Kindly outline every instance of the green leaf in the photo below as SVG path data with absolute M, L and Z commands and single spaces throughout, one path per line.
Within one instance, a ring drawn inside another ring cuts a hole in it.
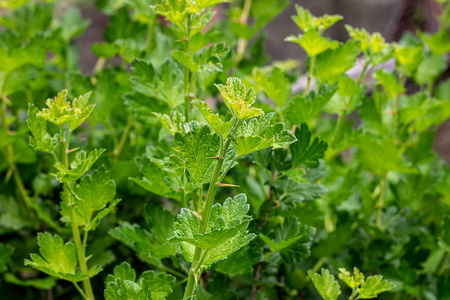
M 285 220 L 282 226 L 280 223 L 272 233 L 271 231 L 270 237 L 260 233 L 259 237 L 274 251 L 280 252 L 281 257 L 288 263 L 292 263 L 308 257 L 310 254 L 310 249 L 312 238 L 315 233 L 315 228 L 308 226 L 302 226 L 295 216 Z
M 184 66 L 188 68 L 193 74 L 197 73 L 200 67 L 194 60 L 191 54 L 188 53 L 180 50 L 176 50 L 171 53 L 175 60 L 176 60 Z
M 119 40 L 124 40 L 128 39 L 137 40 L 140 38 L 145 36 L 148 27 L 141 23 L 133 21 L 130 16 L 129 10 L 125 7 L 122 7 L 116 11 L 110 18 L 109 24 L 105 27 L 104 36 L 105 41 L 111 44 Z M 146 4 L 149 5 L 150 3 Z
M 78 282 L 94 276 L 98 274 L 102 269 L 98 267 L 93 267 L 86 273 L 76 272 L 77 262 L 76 246 L 72 243 L 68 243 L 64 244 L 62 238 L 57 235 L 53 236 L 48 232 L 46 233 L 38 233 L 38 244 L 42 257 L 33 253 L 30 255 L 32 260 L 25 260 L 25 265 L 27 265 L 37 269 L 49 275 L 72 282 Z
M 14 285 L 26 287 L 31 287 L 42 290 L 47 290 L 53 288 L 56 284 L 57 279 L 54 277 L 48 276 L 50 277 L 32 279 L 22 280 L 21 280 L 11 273 L 6 273 L 3 277 L 4 281 Z
M 362 164 L 367 170 L 376 174 L 382 176 L 389 171 L 392 171 L 408 173 L 418 172 L 404 163 L 400 150 L 395 145 L 393 141 L 388 139 L 379 141 L 371 137 L 367 136 L 365 138 L 361 138 L 358 144 L 358 152 L 357 157 Z
M 255 77 L 256 83 L 262 87 L 267 96 L 271 98 L 279 108 L 283 108 L 290 96 L 291 91 L 290 82 L 286 75 L 283 71 L 277 67 L 272 69 L 270 76 L 261 71 L 255 73 Z
M 337 300 L 341 292 L 340 287 L 334 276 L 326 269 L 321 269 L 321 275 L 308 271 L 308 274 L 317 290 L 324 300 Z
M 90 24 L 90 21 L 82 19 L 80 11 L 77 7 L 71 6 L 61 17 L 61 21 L 60 25 L 61 31 L 61 35 L 66 42 L 72 40 L 73 38 L 82 34 Z
M 54 167 L 59 171 L 56 175 L 56 177 L 59 181 L 64 183 L 69 182 L 74 182 L 86 173 L 92 166 L 102 154 L 106 149 L 95 149 L 88 154 L 84 151 L 77 152 L 74 159 L 70 165 L 71 169 L 68 170 L 64 165 L 60 162 L 55 163 Z
M 320 81 L 325 82 L 331 82 L 336 81 L 337 78 L 355 65 L 356 59 L 359 55 L 361 51 L 360 47 L 360 43 L 357 41 L 348 41 L 348 42 L 332 49 L 328 49 L 317 56 L 314 70 L 314 74 Z
M 134 158 L 137 166 L 138 166 L 140 173 L 144 176 L 142 179 L 132 178 L 129 179 L 134 182 L 143 188 L 155 194 L 171 199 L 180 200 L 180 193 L 175 190 L 175 192 L 167 183 L 166 178 L 175 178 L 171 173 L 164 169 L 164 165 L 160 166 L 156 161 L 149 157 L 143 156 Z
M 344 268 L 340 268 L 339 278 L 342 280 L 352 289 L 359 287 L 363 282 L 364 284 L 364 274 L 360 272 L 358 268 L 354 267 L 354 275 L 352 276 L 350 272 L 349 272 Z
M 383 276 L 379 275 L 375 275 L 366 278 L 365 282 L 362 283 L 360 288 L 358 289 L 359 293 L 359 299 L 369 299 L 376 298 L 380 293 L 388 291 L 394 288 L 395 286 L 396 285 L 391 282 L 386 281 L 388 280 L 382 280 Z
M 36 115 L 42 118 L 57 125 L 61 125 L 67 123 L 71 131 L 75 130 L 78 127 L 88 118 L 94 108 L 94 105 L 87 105 L 89 99 L 91 94 L 90 92 L 80 96 L 72 101 L 72 103 L 67 102 L 67 90 L 63 90 L 53 99 L 49 99 L 45 102 L 48 108 L 43 109 Z
M 28 118 L 27 123 L 32 135 L 29 140 L 30 146 L 37 150 L 48 153 L 53 153 L 57 147 L 59 142 L 59 135 L 52 136 L 48 133 L 47 128 L 47 121 L 41 117 L 38 116 L 39 109 L 33 105 L 35 104 L 29 104 L 28 113 Z
M 195 246 L 199 246 L 208 252 L 202 266 L 207 268 L 215 262 L 225 258 L 242 247 L 248 244 L 256 235 L 248 232 L 247 227 L 252 218 L 247 215 L 249 208 L 245 194 L 240 194 L 232 198 L 227 198 L 223 205 L 217 204 L 213 206 L 206 233 L 202 234 L 198 233 L 200 223 L 198 214 L 187 209 L 183 208 L 177 217 L 175 225 L 175 237 L 169 240 L 173 242 L 181 241 L 182 253 L 183 258 L 188 262 L 192 262 Z
M 399 84 L 397 78 L 391 74 L 385 72 L 381 69 L 380 69 L 375 72 L 374 77 L 379 81 L 387 95 L 389 99 L 394 99 L 397 95 L 402 94 L 405 90 L 404 86 L 401 84 Z
M 438 32 L 433 34 L 418 32 L 417 31 L 418 36 L 426 43 L 429 48 L 431 53 L 436 57 L 441 56 L 449 52 L 450 52 L 450 47 L 449 36 L 447 30 L 443 29 Z
M 220 85 L 215 84 L 222 96 L 226 104 L 232 115 L 236 117 L 240 120 L 244 120 L 258 116 L 264 113 L 262 110 L 252 106 L 256 100 L 256 94 L 253 88 L 246 90 L 244 85 L 241 80 L 235 77 L 228 77 L 226 85 L 218 84 Z
M 404 46 L 400 46 L 396 45 L 394 49 L 394 53 L 399 70 L 404 73 L 410 77 L 412 77 L 415 73 L 419 64 L 421 63 L 423 54 L 423 47 Z
M 209 182 L 217 160 L 212 158 L 218 156 L 220 145 L 220 139 L 218 135 L 214 133 L 211 133 L 210 127 L 206 125 L 200 126 L 198 122 L 194 121 L 187 126 L 185 128 L 183 132 L 176 132 L 174 135 L 174 145 L 188 173 L 189 180 L 194 186 L 199 187 L 203 184 Z
M 357 95 L 361 89 L 359 85 L 350 77 L 345 75 L 344 75 L 339 78 L 338 85 L 339 87 L 338 92 L 341 96 L 346 97 L 353 97 Z
M 442 232 L 440 237 L 438 241 L 438 245 L 443 249 L 448 252 L 450 252 L 450 217 L 447 216 L 444 220 L 442 224 Z
M 38 72 L 35 66 L 29 65 L 25 65 L 14 70 L 8 74 L 1 72 L 0 73 L 0 78 L 2 73 L 5 75 L 4 80 L 0 79 L 0 90 L 3 94 L 7 96 L 14 93 L 19 91 L 25 88 L 38 76 Z
M 310 92 L 306 97 L 301 96 L 297 96 L 292 99 L 289 103 L 287 107 L 283 111 L 283 112 L 287 119 L 293 124 L 300 124 L 306 122 L 308 123 L 315 119 L 321 111 L 324 106 L 329 102 L 338 89 L 335 85 L 331 86 L 321 85 L 317 93 L 314 91 Z
M 270 125 L 270 121 L 273 116 L 273 112 L 268 114 L 264 115 L 257 119 L 256 118 L 243 122 L 236 132 L 234 140 L 232 142 L 235 150 L 239 156 L 241 156 L 270 147 L 275 149 L 285 147 L 296 141 L 295 135 L 294 137 L 289 130 L 286 130 L 283 123 L 277 123 L 273 125 Z
M 175 278 L 170 275 L 162 273 L 155 275 L 154 271 L 144 271 L 136 282 L 136 273 L 127 262 L 124 262 L 114 268 L 114 275 L 108 274 L 106 281 L 106 287 L 104 294 L 106 300 L 120 300 L 124 299 L 135 300 L 142 300 L 146 299 L 159 300 L 163 300 L 172 293 L 172 288 L 175 283 Z
M 198 100 L 194 100 L 190 102 L 193 103 L 199 110 L 205 119 L 218 135 L 226 137 L 229 133 L 231 128 L 231 121 L 227 121 L 223 120 L 219 114 L 214 114 L 214 112 L 212 108 L 204 101 Z
M 300 166 L 300 165 L 304 165 L 309 168 L 316 168 L 319 164 L 319 159 L 323 158 L 328 147 L 328 143 L 322 140 L 317 137 L 311 140 L 311 132 L 305 122 L 295 129 L 296 142 L 292 143 L 289 147 L 292 157 L 292 168 L 296 168 Z
M 2 243 L 0 243 L 0 274 L 6 272 L 8 268 L 7 269 L 7 265 L 11 262 L 11 257 L 14 251 L 14 248 L 10 245 Z
M 321 17 L 316 17 L 312 15 L 310 11 L 298 5 L 296 5 L 297 16 L 293 16 L 292 18 L 299 28 L 305 32 L 309 30 L 318 30 L 321 32 L 330 27 L 343 18 L 342 16 L 338 15 L 328 15 L 326 14 Z
M 169 211 L 165 210 L 161 207 L 149 204 L 145 208 L 145 219 L 149 227 L 150 231 L 152 235 L 152 240 L 155 245 L 160 245 L 158 249 L 164 256 L 175 256 L 179 251 L 179 247 L 176 245 L 167 244 L 168 239 L 174 236 L 174 223 L 175 221 L 172 214 Z
M 431 55 L 426 55 L 420 63 L 417 68 L 417 72 L 414 78 L 415 78 L 416 82 L 420 84 L 428 84 L 429 82 L 433 82 L 446 70 L 447 66 L 447 60 L 445 55 L 439 56 L 438 57 Z
M 159 69 L 159 72 L 156 71 L 152 64 L 141 59 L 134 59 L 132 62 L 132 68 L 131 70 L 132 76 L 130 80 L 135 91 L 167 104 L 172 107 L 174 107 L 184 102 L 184 88 L 183 73 L 173 60 L 167 59 L 163 62 Z
M 310 57 L 314 57 L 328 49 L 333 49 L 339 46 L 339 41 L 332 41 L 329 39 L 321 36 L 320 33 L 315 30 L 307 30 L 304 35 L 300 35 L 296 37 L 292 35 L 286 38 L 285 41 L 294 42 L 299 44 L 305 51 Z
M 253 271 L 253 267 L 259 260 L 259 253 L 253 250 L 248 246 L 235 252 L 225 259 L 221 261 L 217 262 L 214 269 L 221 273 L 233 276 L 240 275 L 248 274 Z
M 223 72 L 223 66 L 221 62 L 221 57 L 225 56 L 226 54 L 230 52 L 230 48 L 224 43 L 217 43 L 219 44 L 214 44 L 208 48 L 204 48 L 197 52 L 195 56 L 195 62 L 200 66 L 200 71 L 212 73 L 215 72 Z

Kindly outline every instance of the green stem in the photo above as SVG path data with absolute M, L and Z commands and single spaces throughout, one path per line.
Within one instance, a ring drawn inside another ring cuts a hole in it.
M 439 276 L 441 272 L 439 271 L 443 268 L 444 264 L 449 252 L 445 251 L 442 255 L 441 258 L 438 263 L 434 272 L 433 273 L 434 276 Z
M 385 174 L 382 179 L 380 185 L 381 185 L 381 189 L 379 199 L 375 206 L 377 208 L 377 212 L 376 223 L 377 227 L 382 228 L 381 219 L 381 215 L 384 204 L 385 193 L 387 181 L 387 174 Z
M 74 208 L 74 203 L 72 199 L 72 195 L 70 192 L 70 183 L 65 183 L 64 186 L 65 186 L 64 190 L 65 196 L 67 203 L 67 210 L 70 218 L 73 237 L 77 251 L 77 255 L 80 268 L 82 273 L 87 273 L 88 270 L 86 261 L 84 248 L 82 244 L 79 230 L 77 222 L 76 215 Z M 68 169 L 69 168 L 68 157 L 68 147 L 70 139 L 70 132 L 67 136 L 66 140 L 64 130 L 64 125 L 60 125 L 61 137 L 61 157 L 63 165 Z M 89 278 L 85 278 L 83 282 L 84 289 L 88 300 L 93 300 L 95 299 L 92 288 Z
M 393 118 L 392 131 L 392 135 L 395 142 L 397 136 L 398 118 L 398 112 L 400 104 L 400 98 L 401 94 L 398 94 L 396 97 L 395 104 L 393 112 Z M 400 83 L 403 87 L 404 85 L 404 78 L 402 73 L 400 76 Z
M 189 122 L 190 118 L 190 100 L 189 95 L 190 75 L 190 71 L 185 65 L 184 70 L 184 81 L 185 101 L 184 105 L 185 111 L 185 116 L 186 122 Z M 190 36 L 191 18 L 191 17 L 188 13 L 187 18 L 186 32 L 185 51 L 187 53 L 189 53 Z
M 75 287 L 83 298 L 84 299 L 89 300 L 86 295 L 80 287 L 76 282 L 73 282 L 73 283 Z
M 134 118 L 132 113 L 129 113 L 125 130 L 122 135 L 118 145 L 114 151 L 113 150 L 114 160 L 118 161 L 117 160 L 119 159 L 125 145 L 125 143 L 128 137 L 132 127 L 134 123 Z
M 331 146 L 335 146 L 340 138 L 342 134 L 344 128 L 345 120 L 347 116 L 347 108 L 344 108 L 341 113 L 338 119 L 338 120 L 335 131 L 332 138 Z
M 199 231 L 200 234 L 204 234 L 206 231 L 214 201 L 215 194 L 220 184 L 219 178 L 221 169 L 223 165 L 225 156 L 233 138 L 235 132 L 239 126 L 241 122 L 237 120 L 235 120 L 233 125 L 227 138 L 224 143 L 222 135 L 220 138 L 220 144 L 219 157 L 214 170 L 213 176 L 210 183 L 202 213 Z M 192 262 L 187 285 L 183 299 L 191 297 L 194 292 L 197 283 L 196 276 L 199 275 L 195 272 L 194 267 L 197 267 L 201 258 L 202 251 L 200 247 L 196 247 L 194 253 L 193 262 Z
M 307 80 L 307 84 L 305 89 L 304 94 L 303 96 L 306 97 L 306 96 L 309 92 L 311 81 L 313 76 L 313 72 L 315 64 L 316 56 L 312 56 L 314 57 L 311 57 L 310 62 L 308 74 Z
M 154 30 L 157 23 L 157 16 L 158 15 L 154 14 L 151 19 L 150 23 L 149 24 L 149 32 L 146 49 L 147 52 L 150 53 L 153 47 L 154 34 Z
M 238 42 L 236 52 L 235 60 L 238 64 L 243 58 L 248 44 L 248 40 L 242 37 L 238 39 Z M 241 24 L 246 25 L 249 17 L 250 11 L 252 4 L 252 0 L 245 0 L 245 1 L 241 16 L 239 20 Z
M 106 58 L 104 57 L 99 57 L 97 60 L 96 64 L 95 65 L 92 73 L 95 74 L 101 71 L 104 67 L 106 62 Z
M 21 176 L 18 168 L 14 161 L 14 151 L 13 147 L 10 142 L 6 147 L 6 154 L 8 163 L 13 175 L 15 181 L 23 202 L 20 206 L 22 211 L 25 216 L 33 216 L 31 209 L 32 205 L 31 200 L 26 189 Z M 4 95 L 2 98 L 2 103 L 0 103 L 0 114 L 3 130 L 5 133 L 5 135 L 11 135 L 7 123 L 6 108 L 6 103 L 7 99 Z

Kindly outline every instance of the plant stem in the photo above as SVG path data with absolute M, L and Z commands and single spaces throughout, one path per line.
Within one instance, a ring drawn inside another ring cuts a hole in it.
M 377 214 L 376 223 L 377 227 L 382 228 L 381 219 L 381 215 L 384 204 L 385 193 L 387 181 L 387 174 L 385 174 L 382 179 L 380 185 L 381 183 L 381 188 L 379 200 L 375 206 L 377 209 Z
M 394 141 L 396 140 L 398 123 L 398 113 L 400 102 L 400 98 L 401 94 L 398 94 L 396 97 L 394 110 L 393 113 L 393 114 L 392 133 Z M 402 73 L 400 76 L 400 83 L 403 87 L 404 85 L 404 78 Z
M 184 83 L 185 101 L 184 105 L 185 111 L 185 118 L 186 122 L 189 122 L 190 118 L 190 100 L 189 95 L 190 75 L 190 71 L 185 65 L 184 67 Z M 190 35 L 191 17 L 188 13 L 187 18 L 185 45 L 185 52 L 189 54 Z
M 82 273 L 87 273 L 87 269 L 88 270 L 86 261 L 84 248 L 82 244 L 79 230 L 77 222 L 76 215 L 74 208 L 74 204 L 72 200 L 72 195 L 70 192 L 70 183 L 64 183 L 64 190 L 65 196 L 67 203 L 67 210 L 70 218 L 71 226 L 73 237 L 77 251 L 77 255 L 80 268 Z M 61 156 L 62 162 L 65 168 L 69 169 L 68 156 L 68 147 L 70 139 L 70 133 L 67 134 L 67 140 L 64 132 L 64 125 L 60 125 L 61 143 Z M 93 300 L 95 299 L 89 278 L 85 278 L 83 282 L 84 289 L 88 300 Z
M 94 74 L 95 74 L 99 72 L 103 69 L 106 62 L 106 58 L 104 57 L 99 57 L 97 60 L 97 61 L 92 72 Z
M 76 282 L 73 282 L 73 283 L 75 287 L 83 298 L 84 299 L 88 300 L 87 296 L 86 295 L 80 287 Z
M 114 160 L 118 161 L 117 160 L 120 158 L 121 152 L 122 152 L 129 134 L 134 123 L 134 117 L 132 113 L 129 113 L 125 130 L 122 135 L 118 145 L 114 151 L 113 150 Z
M 345 122 L 345 120 L 347 116 L 347 108 L 344 108 L 339 116 L 335 131 L 332 138 L 331 142 L 331 146 L 335 146 L 340 138 L 342 134 Z
M 215 167 L 213 175 L 210 183 L 202 213 L 199 231 L 200 234 L 204 234 L 206 231 L 210 216 L 211 211 L 214 201 L 216 191 L 220 184 L 219 175 L 224 162 L 225 156 L 233 138 L 235 132 L 239 126 L 241 122 L 237 120 L 234 120 L 230 133 L 224 143 L 223 136 L 220 136 L 220 144 L 219 157 Z M 191 297 L 194 292 L 195 288 L 197 284 L 198 275 L 195 269 L 201 268 L 200 260 L 202 255 L 202 249 L 196 246 L 194 253 L 193 261 L 192 262 L 187 285 L 183 299 Z
M 261 262 L 258 262 L 258 263 L 255 270 L 254 279 L 254 283 L 252 286 L 251 296 L 251 300 L 255 300 L 257 295 L 258 291 L 259 284 L 258 283 L 260 274 L 261 266 Z
M 238 64 L 243 58 L 248 44 L 248 40 L 242 37 L 238 39 L 238 42 L 236 52 L 235 60 Z M 250 11 L 252 4 L 252 0 L 245 0 L 245 1 L 241 16 L 239 20 L 241 24 L 246 25 L 249 17 Z
M 310 62 L 308 74 L 307 80 L 307 84 L 305 89 L 304 94 L 303 96 L 306 97 L 306 96 L 309 92 L 311 82 L 313 74 L 313 72 L 315 64 L 316 56 L 312 56 L 314 57 L 311 57 Z
M 146 54 L 150 53 L 153 47 L 154 34 L 154 30 L 157 22 L 157 16 L 158 15 L 154 14 L 151 19 L 150 23 L 149 24 L 149 33 L 147 41 L 146 51 L 149 52 Z
M 8 143 L 6 147 L 6 151 L 7 161 L 12 172 L 15 181 L 23 202 L 20 206 L 22 211 L 25 216 L 33 216 L 31 209 L 32 205 L 31 200 L 26 189 L 22 179 L 18 168 L 14 161 L 14 150 L 12 144 Z M 2 96 L 2 103 L 0 103 L 0 114 L 3 130 L 6 136 L 11 135 L 7 124 L 6 107 L 5 109 L 7 100 L 6 96 Z
M 441 272 L 440 271 L 443 267 L 446 259 L 448 255 L 448 253 L 446 250 L 442 255 L 440 260 L 439 261 L 435 270 L 433 273 L 434 276 L 439 276 Z

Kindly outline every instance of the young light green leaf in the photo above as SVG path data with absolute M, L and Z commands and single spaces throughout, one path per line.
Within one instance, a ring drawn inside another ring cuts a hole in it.
M 285 41 L 294 42 L 299 44 L 305 51 L 310 57 L 314 57 L 328 49 L 333 49 L 339 46 L 339 41 L 332 41 L 329 39 L 321 36 L 320 33 L 315 30 L 308 30 L 302 35 L 296 37 L 292 35 L 286 38 Z
M 62 238 L 57 235 L 53 236 L 47 232 L 47 233 L 38 233 L 38 243 L 42 257 L 33 253 L 31 255 L 31 260 L 25 260 L 25 264 L 41 271 L 47 274 L 55 277 L 73 282 L 78 282 L 83 280 L 87 277 L 89 278 L 94 276 L 99 273 L 102 269 L 98 267 L 94 267 L 90 269 L 85 273 L 76 272 L 77 261 L 76 246 L 72 243 L 68 243 L 64 244 Z
M 283 108 L 290 96 L 291 90 L 290 84 L 289 80 L 284 72 L 280 68 L 276 67 L 271 70 L 270 76 L 261 71 L 256 71 L 254 76 L 257 84 L 261 86 L 267 96 L 271 98 L 279 108 Z
M 308 274 L 317 290 L 324 300 L 337 300 L 341 292 L 340 287 L 334 276 L 326 269 L 321 269 L 321 275 L 308 271 Z
M 305 165 L 306 167 L 313 168 L 317 167 L 319 164 L 319 159 L 323 158 L 328 147 L 328 143 L 322 140 L 317 137 L 311 140 L 311 132 L 308 128 L 307 123 L 302 123 L 295 131 L 295 137 L 297 138 L 297 142 L 292 143 L 289 147 L 292 157 L 292 168 L 296 168 L 301 165 Z
M 58 145 L 59 139 L 59 135 L 52 136 L 48 133 L 46 120 L 38 116 L 39 111 L 37 107 L 34 106 L 34 104 L 30 104 L 28 110 L 28 118 L 27 123 L 32 135 L 29 140 L 30 146 L 37 150 L 48 153 L 53 153 Z
M 321 17 L 316 17 L 312 15 L 310 11 L 298 5 L 296 5 L 297 16 L 293 16 L 292 18 L 299 28 L 305 32 L 309 30 L 317 30 L 321 32 L 330 27 L 343 18 L 339 15 L 328 15 L 326 14 Z
M 395 284 L 386 280 L 383 280 L 383 276 L 379 275 L 373 275 L 375 276 L 370 276 L 366 278 L 365 282 L 362 283 L 360 288 L 358 289 L 359 295 L 359 299 L 369 299 L 376 298 L 380 293 L 388 291 L 394 288 Z
M 289 130 L 286 130 L 283 123 L 277 123 L 273 125 L 270 125 L 270 121 L 273 116 L 273 113 L 266 114 L 257 119 L 255 118 L 248 121 L 244 121 L 235 134 L 235 138 L 232 142 L 235 150 L 239 157 L 241 156 L 264 149 L 268 147 L 277 148 L 282 148 L 287 146 L 296 141 L 295 135 L 294 137 Z
M 339 78 L 338 83 L 339 88 L 338 91 L 339 94 L 344 97 L 352 97 L 356 96 L 360 92 L 361 88 L 351 77 L 344 75 Z
M 399 70 L 407 75 L 411 77 L 415 74 L 418 66 L 422 60 L 423 52 L 423 47 L 403 46 L 396 45 L 394 48 L 394 53 Z
M 320 81 L 325 82 L 331 82 L 335 81 L 341 75 L 354 66 L 356 59 L 361 52 L 360 47 L 360 43 L 357 41 L 348 41 L 348 42 L 332 49 L 328 49 L 317 56 L 314 71 L 314 75 L 317 76 Z
M 354 267 L 354 275 L 352 276 L 350 272 L 349 272 L 344 268 L 340 268 L 339 270 L 340 272 L 338 276 L 342 280 L 352 289 L 359 287 L 363 282 L 364 284 L 364 274 L 360 272 L 358 268 Z
M 283 225 L 278 225 L 275 230 L 275 231 L 270 234 L 270 237 L 260 233 L 259 237 L 270 247 L 272 251 L 278 251 L 282 257 L 286 262 L 291 263 L 298 261 L 307 257 L 310 255 L 310 248 L 313 236 L 315 232 L 315 228 L 308 226 L 302 226 L 295 216 L 286 220 Z
M 199 110 L 205 119 L 218 135 L 226 137 L 229 133 L 231 128 L 231 121 L 226 121 L 221 118 L 219 114 L 214 114 L 214 112 L 212 108 L 204 101 L 198 100 L 194 100 L 190 102 L 193 103 Z
M 86 173 L 92 166 L 102 154 L 106 149 L 95 149 L 88 154 L 84 151 L 77 152 L 75 157 L 73 161 L 72 161 L 70 165 L 71 169 L 69 170 L 60 162 L 55 163 L 54 167 L 59 171 L 56 175 L 56 177 L 59 181 L 64 183 L 69 182 L 74 182 Z
M 241 80 L 235 77 L 228 77 L 226 85 L 218 84 L 220 85 L 215 85 L 218 89 L 222 96 L 230 112 L 240 120 L 245 120 L 251 118 L 256 117 L 263 114 L 262 110 L 252 106 L 256 100 L 256 94 L 253 88 L 246 90 L 244 85 Z

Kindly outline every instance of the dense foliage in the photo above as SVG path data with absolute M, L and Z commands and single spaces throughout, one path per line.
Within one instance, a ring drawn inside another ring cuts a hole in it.
M 438 126 L 450 117 L 450 82 L 443 74 L 448 69 L 450 4 L 444 0 L 439 32 L 407 34 L 397 43 L 387 43 L 380 34 L 348 26 L 349 41 L 333 41 L 323 33 L 342 19 L 339 15 L 314 16 L 300 5 L 292 18 L 300 32 L 285 39 L 298 44 L 306 54 L 306 84 L 298 89 L 299 72 L 295 61 L 272 62 L 265 53 L 262 29 L 291 3 L 287 0 L 230 1 L 220 0 L 97 0 L 97 8 L 110 17 L 101 42 L 90 47 L 98 58 L 91 75 L 82 74 L 79 65 L 80 50 L 74 40 L 90 26 L 75 7 L 56 15 L 53 1 L 1 0 L 0 33 L 0 236 L 0 294 L 2 299 L 283 299 L 450 299 L 450 167 L 431 149 Z M 361 65 L 357 79 L 346 73 L 355 66 Z M 391 63 L 395 70 L 382 68 Z

